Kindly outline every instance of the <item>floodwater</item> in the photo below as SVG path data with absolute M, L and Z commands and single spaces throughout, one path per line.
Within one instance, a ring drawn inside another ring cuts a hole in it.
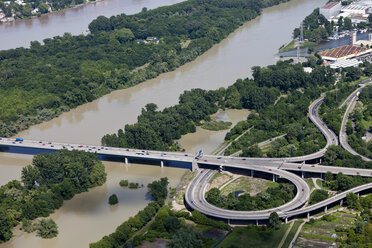
M 195 133 L 190 133 L 183 136 L 178 142 L 186 151 L 186 152 L 195 153 L 201 150 L 206 154 L 213 154 L 217 151 L 224 139 L 226 134 L 230 129 L 223 130 L 219 131 L 213 131 L 204 129 L 198 126 Z M 233 109 L 229 109 L 224 111 L 220 111 L 214 116 L 212 118 L 217 121 L 227 121 L 232 122 L 231 129 L 237 123 L 242 120 L 246 120 L 250 112 L 245 109 L 239 110 Z
M 14 48 L 22 46 L 29 47 L 31 41 L 37 40 L 41 42 L 44 38 L 50 38 L 55 36 L 62 35 L 66 32 L 76 35 L 81 34 L 86 34 L 88 30 L 88 25 L 92 20 L 101 15 L 108 17 L 122 13 L 129 14 L 133 14 L 141 11 L 143 7 L 147 7 L 149 9 L 153 9 L 160 6 L 170 5 L 183 1 L 181 0 L 106 0 L 84 5 L 74 8 L 64 10 L 44 15 L 38 18 L 27 19 L 23 20 L 18 20 L 8 23 L 0 24 L 0 50 Z
M 313 9 L 323 5 L 328 0 L 292 0 L 291 2 L 263 10 L 263 15 L 244 25 L 226 39 L 192 62 L 185 65 L 172 72 L 163 74 L 158 77 L 128 89 L 116 91 L 92 102 L 76 108 L 48 122 L 34 126 L 18 135 L 27 139 L 46 140 L 72 143 L 99 144 L 102 136 L 107 133 L 112 133 L 128 124 L 135 122 L 143 107 L 150 102 L 156 103 L 160 109 L 177 103 L 179 94 L 192 88 L 215 89 L 232 85 L 237 78 L 245 78 L 251 75 L 251 67 L 257 65 L 263 66 L 274 63 L 278 59 L 277 52 L 278 48 L 291 39 L 292 30 L 299 24 L 303 17 L 311 13 Z M 167 176 L 175 187 L 185 170 L 173 168 L 162 168 L 155 166 L 137 165 L 133 164 L 129 167 L 119 163 L 105 163 L 108 176 L 107 184 L 77 196 L 67 202 L 52 216 L 58 224 L 60 233 L 57 239 L 43 240 L 38 238 L 33 235 L 19 234 L 10 241 L 0 247 L 86 247 L 90 243 L 113 231 L 121 223 L 144 207 L 147 203 L 144 188 L 134 192 L 119 188 L 118 183 L 120 179 L 128 179 L 145 184 L 162 176 Z M 22 167 L 31 163 L 32 156 L 0 153 L 0 179 L 2 184 L 10 180 L 19 178 Z M 207 135 L 197 135 L 205 138 L 198 139 L 194 136 L 187 140 L 192 134 L 183 137 L 181 143 L 188 150 L 193 151 L 201 146 L 210 152 L 223 141 L 224 135 L 211 134 Z M 107 204 L 107 198 L 114 192 L 119 192 L 120 205 L 116 208 L 110 208 Z M 238 117 L 229 117 L 232 121 L 246 118 L 247 112 Z M 72 30 L 60 28 L 61 33 Z
M 87 247 L 89 243 L 94 242 L 107 235 L 115 231 L 116 227 L 143 208 L 148 204 L 149 200 L 146 195 L 147 189 L 147 184 L 162 177 L 168 177 L 170 183 L 169 187 L 176 187 L 186 170 L 177 168 L 164 167 L 136 164 L 125 165 L 124 163 L 105 162 L 105 166 L 107 174 L 107 183 L 99 187 L 95 187 L 88 192 L 76 195 L 72 200 L 65 201 L 62 207 L 49 217 L 54 219 L 58 226 L 59 233 L 57 237 L 52 239 L 42 239 L 38 237 L 33 233 L 29 234 L 18 231 L 14 231 L 14 237 L 7 243 L 0 245 L 1 248 L 25 247 L 30 248 L 47 248 L 54 247 L 58 248 L 73 247 Z M 121 179 L 126 179 L 130 182 L 136 182 L 145 187 L 133 190 L 131 189 L 120 187 L 119 183 Z M 108 197 L 113 194 L 117 194 L 120 204 L 113 206 L 108 205 Z M 27 165 L 31 158 L 30 157 L 20 162 L 18 158 L 13 163 Z M 20 173 L 22 166 L 15 166 L 9 158 L 10 167 L 12 167 Z M 1 185 L 7 182 L 1 178 Z M 1 162 L 4 157 L 0 155 Z
M 79 143 L 99 145 L 101 137 L 108 133 L 114 133 L 120 128 L 124 128 L 125 124 L 135 123 L 143 107 L 148 103 L 156 103 L 160 109 L 178 103 L 178 98 L 181 93 L 192 88 L 215 89 L 233 84 L 237 78 L 245 78 L 251 75 L 251 67 L 258 65 L 263 66 L 274 63 L 280 57 L 276 56 L 279 47 L 291 39 L 292 30 L 300 23 L 301 19 L 315 8 L 324 4 L 327 0 L 295 0 L 290 2 L 266 9 L 261 16 L 244 25 L 219 44 L 215 46 L 195 60 L 171 72 L 165 73 L 156 78 L 127 89 L 115 91 L 94 101 L 78 107 L 50 121 L 32 127 L 18 135 L 27 139 L 46 140 L 70 143 Z

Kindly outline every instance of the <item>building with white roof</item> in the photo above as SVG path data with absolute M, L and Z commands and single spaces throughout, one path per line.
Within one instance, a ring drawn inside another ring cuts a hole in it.
M 339 14 L 341 10 L 341 2 L 330 2 L 320 8 L 319 13 L 323 15 L 326 19 L 330 19 L 330 18 L 335 16 Z
M 338 60 L 330 65 L 331 68 L 335 69 L 340 68 L 353 67 L 357 67 L 361 64 L 363 63 L 363 62 L 356 59 L 344 59 L 342 60 Z

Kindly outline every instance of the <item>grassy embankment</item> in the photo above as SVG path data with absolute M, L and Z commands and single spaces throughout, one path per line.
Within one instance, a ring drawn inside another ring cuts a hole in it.
M 282 45 L 284 46 L 280 47 L 279 52 L 284 52 L 296 49 L 297 48 L 297 44 L 296 44 L 295 40 L 292 40 L 291 42 L 286 45 Z M 304 41 L 306 42 L 301 43 L 300 48 L 311 47 L 318 45 L 316 44 L 318 43 L 308 41 Z
M 219 121 L 211 120 L 213 121 L 206 122 L 201 125 L 202 128 L 208 130 L 212 131 L 216 131 L 225 130 L 230 128 L 232 124 L 232 122 Z

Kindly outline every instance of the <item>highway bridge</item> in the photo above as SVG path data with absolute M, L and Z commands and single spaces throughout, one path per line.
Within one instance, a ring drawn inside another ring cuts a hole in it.
M 75 149 L 98 154 L 100 159 L 111 158 L 113 157 L 128 164 L 130 161 L 141 162 L 147 161 L 160 164 L 161 167 L 166 166 L 187 167 L 194 171 L 198 170 L 196 176 L 187 188 L 185 196 L 185 201 L 191 208 L 196 209 L 209 216 L 229 220 L 259 220 L 268 219 L 271 212 L 276 211 L 282 219 L 288 220 L 287 218 L 304 214 L 309 214 L 310 212 L 320 208 L 325 208 L 329 205 L 341 200 L 346 196 L 345 192 L 319 203 L 306 208 L 301 208 L 308 200 L 310 196 L 310 190 L 308 185 L 303 178 L 305 174 L 317 174 L 321 176 L 328 172 L 335 174 L 342 173 L 348 175 L 368 177 L 372 177 L 372 170 L 353 168 L 337 167 L 325 166 L 313 164 L 305 164 L 305 161 L 317 159 L 322 157 L 330 145 L 338 145 L 338 140 L 336 136 L 325 124 L 320 118 L 318 114 L 318 110 L 324 99 L 324 94 L 309 106 L 309 119 L 317 126 L 324 136 L 327 142 L 326 146 L 321 150 L 315 153 L 298 157 L 282 158 L 247 158 L 207 155 L 198 155 L 176 152 L 167 152 L 100 146 L 77 144 L 60 143 L 37 140 L 24 140 L 20 141 L 10 138 L 0 138 L 0 151 L 4 151 L 24 153 L 29 152 L 34 153 L 47 152 L 51 152 L 63 149 L 71 150 Z M 273 180 L 280 178 L 285 178 L 296 186 L 296 195 L 294 199 L 285 205 L 272 209 L 257 211 L 235 211 L 218 208 L 208 203 L 205 199 L 205 192 L 209 181 L 216 172 L 216 169 L 222 170 L 227 169 L 249 170 L 253 177 L 256 172 L 271 175 Z M 349 191 L 357 193 L 372 188 L 371 183 L 358 187 Z M 205 167 L 214 168 L 214 170 L 206 169 L 197 169 Z

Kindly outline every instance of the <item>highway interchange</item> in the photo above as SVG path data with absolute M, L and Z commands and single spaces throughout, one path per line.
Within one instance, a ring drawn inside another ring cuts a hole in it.
M 324 99 L 324 94 L 309 106 L 309 118 L 323 134 L 327 142 L 325 147 L 316 153 L 297 157 L 283 158 L 248 158 L 206 155 L 195 156 L 195 154 L 141 150 L 89 145 L 60 143 L 32 140 L 15 141 L 15 139 L 9 138 L 0 138 L 0 147 L 11 148 L 21 148 L 34 149 L 40 151 L 54 151 L 62 149 L 66 149 L 71 150 L 75 149 L 88 152 L 92 152 L 105 156 L 113 156 L 121 158 L 127 163 L 131 159 L 140 159 L 160 162 L 161 166 L 168 162 L 183 162 L 191 165 L 192 170 L 197 170 L 195 178 L 189 184 L 186 190 L 185 196 L 185 200 L 188 206 L 201 212 L 209 216 L 229 220 L 261 220 L 268 219 L 270 215 L 274 211 L 278 213 L 280 217 L 286 219 L 290 217 L 306 214 L 318 209 L 325 208 L 329 205 L 342 200 L 348 192 L 352 192 L 357 193 L 372 188 L 372 184 L 366 184 L 336 195 L 326 200 L 308 207 L 300 208 L 308 202 L 310 195 L 310 189 L 303 177 L 305 173 L 311 173 L 324 174 L 329 171 L 334 174 L 341 173 L 348 175 L 357 175 L 365 177 L 372 177 L 372 170 L 364 169 L 326 166 L 311 164 L 305 164 L 305 161 L 317 159 L 323 156 L 330 145 L 338 145 L 338 138 L 327 126 L 321 119 L 318 114 L 318 110 Z M 273 175 L 273 180 L 279 177 L 285 178 L 294 184 L 296 188 L 296 196 L 289 202 L 277 208 L 257 211 L 237 211 L 222 209 L 208 203 L 205 198 L 205 194 L 209 181 L 216 172 L 216 170 L 206 169 L 198 169 L 203 166 L 207 166 L 222 170 L 227 168 L 231 168 L 249 170 L 253 173 L 255 171 Z M 357 93 L 363 88 L 365 84 L 361 84 L 361 88 L 353 92 L 347 99 L 344 104 L 350 103 L 349 108 L 356 99 Z M 340 142 L 342 146 L 344 140 L 341 137 Z M 339 136 L 346 139 L 346 136 L 341 135 Z M 293 171 L 297 172 L 300 176 L 296 175 Z

